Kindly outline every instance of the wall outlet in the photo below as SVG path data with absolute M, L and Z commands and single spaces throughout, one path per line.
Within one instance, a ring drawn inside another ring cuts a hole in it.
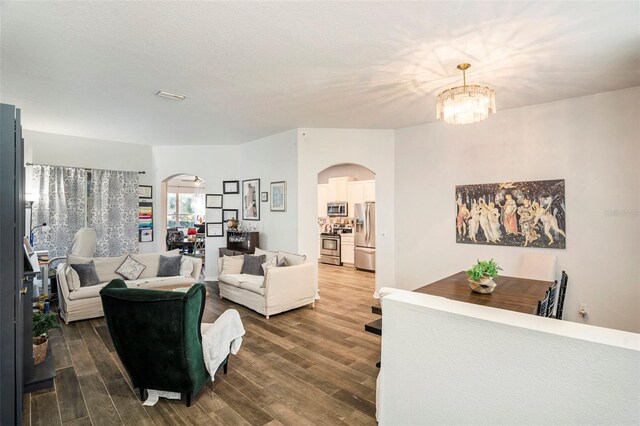
M 582 302 L 579 306 L 579 312 L 580 316 L 585 317 L 587 314 L 587 304 L 583 303 Z

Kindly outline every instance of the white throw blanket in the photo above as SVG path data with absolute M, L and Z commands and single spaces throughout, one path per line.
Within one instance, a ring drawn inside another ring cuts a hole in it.
M 225 359 L 230 354 L 237 354 L 240 348 L 242 341 L 242 337 L 245 333 L 238 311 L 233 309 L 228 309 L 212 324 L 203 323 L 201 327 L 202 335 L 202 342 L 204 362 L 213 382 L 214 380 L 214 374 Z

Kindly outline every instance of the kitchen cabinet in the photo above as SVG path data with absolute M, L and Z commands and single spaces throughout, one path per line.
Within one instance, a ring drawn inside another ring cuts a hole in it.
M 326 217 L 327 215 L 328 188 L 328 184 L 317 184 L 318 189 L 317 200 L 317 217 Z
M 363 181 L 364 185 L 363 184 L 364 196 L 364 202 L 375 202 L 375 181 L 373 180 L 369 180 L 367 181 Z
M 356 181 L 348 182 L 348 215 L 353 218 L 355 211 L 355 204 L 371 201 L 375 201 L 375 180 L 368 180 L 364 181 Z
M 355 178 L 347 176 L 346 177 L 330 178 L 328 180 L 327 202 L 337 202 L 341 201 L 345 202 L 348 201 L 348 183 L 355 180 Z
M 341 234 L 341 256 L 343 264 L 348 264 L 352 266 L 354 263 L 354 238 L 353 234 Z

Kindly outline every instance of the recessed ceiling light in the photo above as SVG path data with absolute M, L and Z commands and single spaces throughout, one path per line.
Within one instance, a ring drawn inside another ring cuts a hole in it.
M 158 96 L 169 99 L 183 101 L 186 97 L 186 96 L 169 92 L 164 90 L 160 90 L 155 94 Z

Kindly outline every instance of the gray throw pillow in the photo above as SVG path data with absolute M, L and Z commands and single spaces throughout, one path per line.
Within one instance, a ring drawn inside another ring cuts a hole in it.
M 182 256 L 162 256 L 161 254 L 159 262 L 158 277 L 166 277 L 179 276 L 181 262 Z
M 78 273 L 78 275 L 80 282 L 80 287 L 84 287 L 93 286 L 101 283 L 100 282 L 95 267 L 94 261 L 92 259 L 89 263 L 83 264 L 73 264 L 69 265 Z
M 244 254 L 244 260 L 241 271 L 241 274 L 246 274 L 264 276 L 264 271 L 261 264 L 265 263 L 266 255 L 254 256 L 256 255 L 248 255 Z

